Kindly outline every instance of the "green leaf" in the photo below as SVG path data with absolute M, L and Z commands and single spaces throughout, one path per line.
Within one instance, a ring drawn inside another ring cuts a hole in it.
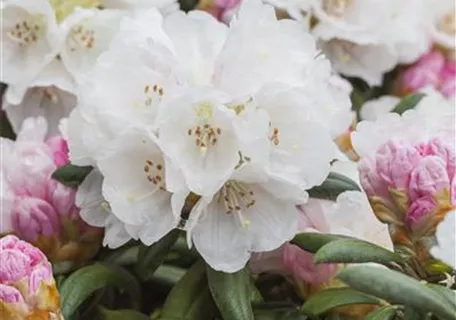
M 81 184 L 85 178 L 91 171 L 94 168 L 90 166 L 78 166 L 70 164 L 67 164 L 56 169 L 52 175 L 52 178 L 60 182 L 65 185 L 72 187 L 75 187 Z
M 62 284 L 60 291 L 62 311 L 65 318 L 70 317 L 80 305 L 96 291 L 107 286 L 115 286 L 120 290 L 128 292 L 134 301 L 140 301 L 140 287 L 135 277 L 125 270 L 116 267 L 112 267 L 101 264 L 94 264 L 83 268 L 82 268 L 71 274 Z
M 330 242 L 345 239 L 355 239 L 346 236 L 333 234 L 306 233 L 298 233 L 291 241 L 291 243 L 298 246 L 302 249 L 307 251 L 311 253 L 315 253 L 322 247 Z
M 365 316 L 365 320 L 391 320 L 395 317 L 396 313 L 396 309 L 393 307 L 388 305 L 386 306 L 380 307 Z
M 453 308 L 456 308 L 456 292 L 446 287 L 440 285 L 434 284 L 427 284 L 427 286 L 436 292 L 447 300 Z
M 413 109 L 426 95 L 422 93 L 413 93 L 409 95 L 408 95 L 401 100 L 395 107 L 395 108 L 391 111 L 395 113 L 402 114 L 408 110 Z
M 346 191 L 361 191 L 361 190 L 357 183 L 351 179 L 341 174 L 333 172 L 330 172 L 328 176 L 324 182 L 319 186 L 314 187 L 308 190 L 310 197 L 322 199 L 332 200 L 336 200 L 338 196 L 342 193 Z
M 403 320 L 422 320 L 426 318 L 426 314 L 423 314 L 423 313 L 413 309 L 414 308 L 409 307 L 405 307 L 404 311 L 404 315 Z
M 392 262 L 396 262 L 401 260 L 400 256 L 388 250 L 369 242 L 357 239 L 344 239 L 331 242 L 320 248 L 314 257 L 315 263 L 359 263 L 374 262 L 388 265 Z
M 123 246 L 117 249 L 110 252 L 102 259 L 104 262 L 120 266 L 124 266 L 131 265 L 136 263 L 138 259 L 140 245 L 134 246 Z
M 389 301 L 394 304 L 403 304 L 427 312 L 431 312 L 443 319 L 452 320 L 456 320 L 456 308 L 451 308 L 444 298 L 440 295 L 425 285 L 412 278 L 395 271 L 390 270 L 383 267 L 379 267 L 368 265 L 360 265 L 356 266 L 348 266 L 336 276 L 341 280 L 353 288 L 360 291 Z
M 148 316 L 134 310 L 111 310 L 104 308 L 100 306 L 101 307 L 98 307 L 99 316 L 100 320 L 150 320 Z
M 202 261 L 197 261 L 173 288 L 169 294 L 164 304 L 160 319 L 163 320 L 201 320 L 213 318 L 217 311 L 207 286 L 205 270 L 205 263 Z
M 378 305 L 383 304 L 381 300 L 374 297 L 350 288 L 334 288 L 332 289 L 328 289 L 311 296 L 304 304 L 301 309 L 302 312 L 311 316 L 317 316 L 325 313 L 334 308 L 354 304 L 363 304 Z
M 136 267 L 136 271 L 143 279 L 150 278 L 158 267 L 163 263 L 168 253 L 178 238 L 181 231 L 177 229 L 170 230 L 170 232 L 157 242 L 150 246 L 146 246 L 142 244 L 139 249 L 138 256 L 138 263 Z
M 224 320 L 237 320 L 241 319 L 246 320 L 253 320 L 254 318 L 251 302 L 252 296 L 250 292 L 250 277 L 247 269 L 246 268 L 234 273 L 226 273 L 214 270 L 209 266 L 207 266 L 207 274 L 209 287 L 215 302 Z

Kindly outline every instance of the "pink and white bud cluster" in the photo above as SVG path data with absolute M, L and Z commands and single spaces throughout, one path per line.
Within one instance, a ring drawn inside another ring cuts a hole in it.
M 447 98 L 453 98 L 456 94 L 456 61 L 448 58 L 441 52 L 434 50 L 424 55 L 415 63 L 406 69 L 402 76 L 402 91 L 406 94 L 419 91 L 424 88 L 428 87 L 432 87 L 439 91 Z
M 68 147 L 66 141 L 59 135 L 46 140 L 47 123 L 44 118 L 29 118 L 24 123 L 16 141 L 1 138 L 1 147 L 9 151 L 3 154 L 1 165 L 2 181 L 2 218 L 0 222 L 0 233 L 13 233 L 20 238 L 37 246 L 53 261 L 68 260 L 78 260 L 90 254 L 86 250 L 94 251 L 99 244 L 100 231 L 83 223 L 79 216 L 79 209 L 75 204 L 76 189 L 62 184 L 52 178 L 53 172 L 59 167 L 68 163 Z M 83 237 L 93 241 L 83 241 L 95 246 L 85 250 L 77 243 Z
M 63 319 L 60 313 L 60 298 L 53 277 L 51 265 L 44 254 L 38 249 L 12 235 L 8 235 L 0 239 L 0 313 L 5 320 L 26 319 Z

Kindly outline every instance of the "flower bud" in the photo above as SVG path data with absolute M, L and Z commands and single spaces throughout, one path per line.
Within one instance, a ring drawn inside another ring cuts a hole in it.
M 359 173 L 360 182 L 364 190 L 369 197 L 375 196 L 380 197 L 387 198 L 389 193 L 388 192 L 388 186 L 382 178 L 379 173 L 376 165 L 375 160 L 366 157 L 360 160 L 358 169 Z
M 0 313 L 7 319 L 63 319 L 60 312 L 60 298 L 53 279 L 51 265 L 43 253 L 36 248 L 14 236 L 9 235 L 0 239 L 0 285 Z
M 389 141 L 378 149 L 376 156 L 377 171 L 380 177 L 387 183 L 390 188 L 401 189 L 406 188 L 408 184 L 412 170 L 418 163 L 421 157 L 418 151 L 413 146 L 403 143 L 395 141 Z
M 59 182 L 53 179 L 49 179 L 47 183 L 47 197 L 48 202 L 52 205 L 59 214 L 59 215 L 68 216 L 73 208 L 75 201 L 76 189 L 66 186 Z
M 417 63 L 413 65 L 405 71 L 402 77 L 402 85 L 404 89 L 408 92 L 413 92 L 417 91 L 422 88 L 430 86 L 435 87 L 439 84 L 440 72 L 443 67 L 445 62 L 445 57 L 440 53 L 435 51 L 427 54 L 420 58 Z
M 59 136 L 54 136 L 56 137 L 49 138 L 46 142 L 46 143 L 49 147 L 51 150 L 53 157 L 54 162 L 57 167 L 59 167 L 65 165 L 69 163 L 69 150 L 68 145 L 66 141 L 63 137 Z
M 433 197 L 429 196 L 425 196 L 415 200 L 410 206 L 407 213 L 405 220 L 406 226 L 411 229 L 414 234 L 424 234 L 423 229 L 429 224 L 428 219 L 432 217 L 438 204 Z
M 429 157 L 422 158 L 417 166 L 412 172 L 410 178 L 409 190 L 410 198 L 412 202 L 416 199 L 428 196 L 435 196 L 440 191 L 450 188 L 450 181 L 444 160 L 436 156 L 427 156 Z
M 12 206 L 11 216 L 12 226 L 16 234 L 23 239 L 30 242 L 33 242 L 37 240 L 39 236 L 43 236 L 47 237 L 56 236 L 60 233 L 60 221 L 57 213 L 53 207 L 47 202 L 41 199 L 24 196 L 20 196 L 15 199 Z

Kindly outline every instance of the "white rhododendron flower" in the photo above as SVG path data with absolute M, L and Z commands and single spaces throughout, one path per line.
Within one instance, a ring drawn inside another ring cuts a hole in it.
M 452 212 L 448 213 L 444 220 L 440 223 L 437 227 L 436 235 L 437 243 L 431 250 L 431 254 L 435 257 L 443 261 L 449 265 L 456 270 L 456 236 L 455 232 L 456 228 L 456 211 L 453 210 Z
M 455 18 L 456 4 L 454 0 L 441 0 L 437 1 L 431 0 L 425 0 L 428 22 L 428 26 L 432 36 L 432 40 L 438 44 L 450 50 L 454 50 L 456 46 L 455 40 L 456 32 Z
M 80 215 L 83 220 L 91 226 L 104 228 L 105 235 L 104 236 L 103 245 L 112 248 L 118 248 L 124 244 L 132 238 L 126 229 L 126 225 L 123 223 L 112 214 L 108 203 L 104 198 L 101 191 L 103 179 L 101 173 L 96 170 L 89 173 L 82 183 L 80 184 L 76 193 L 75 203 L 80 209 Z
M 317 23 L 311 28 L 311 32 L 332 63 L 333 68 L 338 72 L 344 75 L 363 78 L 369 85 L 381 85 L 383 74 L 391 70 L 400 63 L 410 63 L 419 58 L 430 46 L 430 35 L 427 31 L 424 0 L 411 0 L 405 1 L 385 0 L 316 0 L 304 2 L 288 1 L 282 0 L 280 1 L 270 1 L 275 5 L 288 11 L 293 18 L 302 21 L 302 16 L 315 16 Z M 296 17 L 296 11 L 305 11 L 300 17 Z M 303 21 L 307 26 L 308 18 Z
M 297 22 L 276 19 L 273 8 L 258 1 L 246 1 L 228 28 L 204 12 L 175 13 L 163 18 L 157 10 L 144 11 L 123 21 L 108 50 L 102 53 L 80 88 L 79 104 L 69 118 L 68 131 L 71 161 L 77 165 L 95 165 L 104 176 L 103 193 L 115 217 L 124 223 L 132 236 L 149 245 L 177 226 L 186 228 L 189 240 L 214 269 L 232 272 L 241 269 L 248 260 L 251 252 L 271 250 L 293 237 L 296 231 L 298 215 L 294 205 L 307 202 L 307 189 L 322 183 L 329 171 L 329 163 L 335 156 L 335 145 L 331 139 L 349 127 L 350 86 L 332 74 L 328 63 L 316 48 L 315 42 Z M 196 195 L 198 200 L 189 214 L 187 224 L 180 216 L 184 202 L 190 192 Z
M 22 87 L 27 87 L 29 83 L 33 80 L 46 65 L 53 60 L 58 51 L 62 36 L 57 24 L 52 7 L 47 0 L 9 0 L 0 3 L 2 22 L 2 44 L 1 48 L 2 62 L 1 82 Z

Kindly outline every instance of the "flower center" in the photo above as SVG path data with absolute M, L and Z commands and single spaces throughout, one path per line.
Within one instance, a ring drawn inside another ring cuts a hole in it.
M 92 49 L 94 44 L 95 38 L 95 32 L 94 30 L 86 29 L 82 24 L 75 26 L 71 29 L 69 40 L 69 43 L 70 51 L 74 52 L 75 51 L 79 48 L 88 49 Z
M 188 135 L 194 137 L 196 146 L 199 148 L 202 154 L 206 154 L 209 146 L 215 146 L 217 143 L 220 136 L 222 132 L 220 128 L 213 126 L 209 124 L 205 124 L 201 126 L 199 125 L 193 128 L 188 130 Z
M 222 201 L 225 208 L 227 214 L 236 214 L 240 217 L 241 221 L 244 226 L 248 225 L 250 222 L 242 216 L 242 210 L 248 209 L 255 205 L 256 202 L 254 197 L 254 193 L 246 184 L 236 181 L 230 180 L 222 187 L 218 194 L 218 202 Z
M 40 14 L 35 16 L 32 16 L 28 19 L 21 21 L 17 22 L 7 33 L 9 38 L 20 46 L 25 47 L 31 44 L 37 43 L 44 34 L 45 23 L 43 18 Z
M 323 3 L 323 9 L 330 15 L 338 17 L 344 16 L 343 15 L 347 8 L 351 5 L 352 1 L 353 0 L 324 0 Z
M 455 14 L 454 12 L 451 12 L 442 17 L 438 24 L 438 29 L 443 32 L 449 35 L 455 35 L 456 31 L 456 27 Z
M 164 175 L 163 164 L 158 162 L 156 163 L 149 159 L 148 158 L 145 162 L 144 169 L 143 169 L 146 176 L 147 180 L 161 190 L 165 191 L 166 190 L 165 186 Z
M 209 103 L 201 103 L 195 110 L 196 115 L 198 124 L 192 128 L 188 129 L 187 134 L 194 139 L 196 147 L 199 148 L 200 151 L 204 156 L 207 152 L 209 147 L 216 145 L 222 133 L 222 129 L 210 123 L 212 119 L 212 105 Z

